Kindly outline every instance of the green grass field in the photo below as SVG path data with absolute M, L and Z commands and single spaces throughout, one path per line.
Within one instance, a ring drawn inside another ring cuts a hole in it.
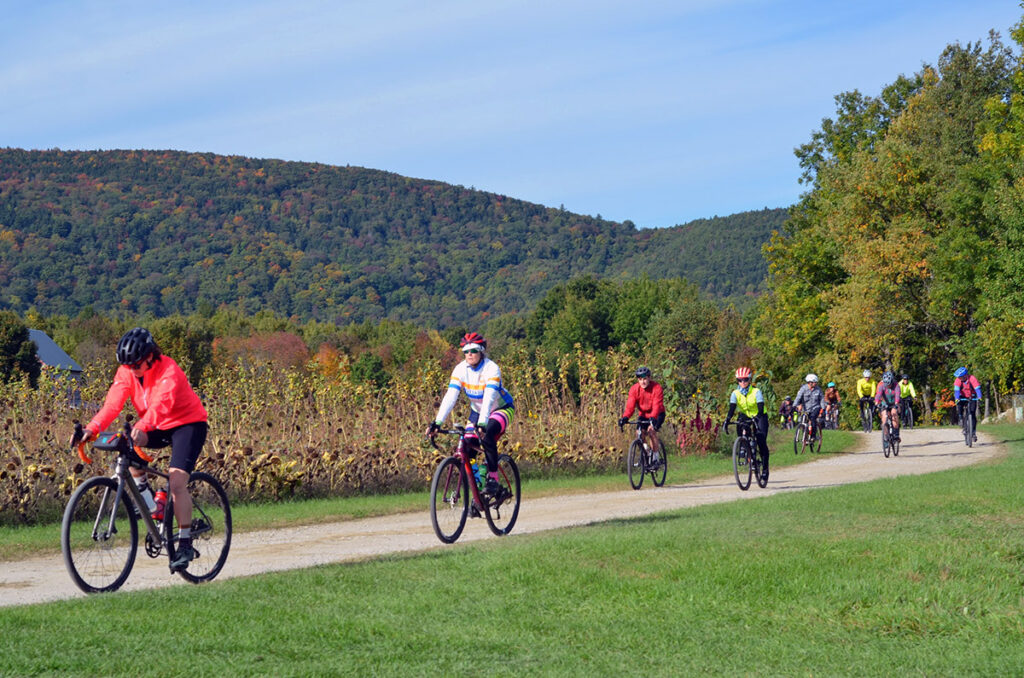
M 801 675 L 1019 675 L 1024 667 L 1024 539 L 1020 509 L 1024 500 L 1024 428 L 1005 426 L 984 429 L 1006 441 L 1011 454 L 997 462 L 963 469 L 700 507 L 582 528 L 443 547 L 427 553 L 155 591 L 81 598 L 57 603 L 0 610 L 0 675 L 457 675 Z

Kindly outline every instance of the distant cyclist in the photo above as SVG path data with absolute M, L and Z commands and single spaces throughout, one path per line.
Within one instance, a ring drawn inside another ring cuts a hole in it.
M 859 405 L 862 419 L 869 420 L 873 417 L 872 408 L 877 389 L 877 383 L 871 379 L 872 374 L 871 370 L 865 369 L 862 374 L 862 378 L 857 381 L 855 391 L 859 401 Z
M 628 393 L 624 410 L 618 422 L 620 427 L 624 425 L 636 410 L 639 417 L 651 421 L 651 427 L 655 432 L 659 431 L 666 418 L 666 412 L 663 400 L 663 387 L 651 378 L 651 370 L 646 366 L 640 366 L 635 370 L 636 383 L 632 385 Z M 652 432 L 651 449 L 659 449 Z
M 915 388 L 912 382 L 911 382 L 908 374 L 904 373 L 901 375 L 900 386 L 900 393 L 902 405 L 904 409 L 911 408 L 912 402 L 917 396 Z
M 793 400 L 792 396 L 786 396 L 779 408 L 780 421 L 784 428 L 788 429 L 793 427 L 793 412 L 794 414 Z
M 767 445 L 768 418 L 764 408 L 764 400 L 761 390 L 751 385 L 752 371 L 749 367 L 739 367 L 735 374 L 738 386 L 730 395 L 730 402 L 726 420 L 727 426 L 738 409 L 738 422 L 742 424 L 751 423 L 762 461 L 762 484 L 767 482 L 769 474 L 769 449 Z
M 841 398 L 837 388 L 835 382 L 828 382 L 827 386 L 824 392 L 824 403 L 826 420 L 838 422 L 838 415 L 841 402 Z
M 973 430 L 977 431 L 977 405 L 982 396 L 981 384 L 973 374 L 969 374 L 967 368 L 962 366 L 956 369 L 954 373 L 954 398 L 956 402 L 958 418 L 962 418 L 966 414 L 972 417 Z M 975 443 L 977 439 L 976 432 L 974 438 Z
M 880 414 L 882 428 L 884 432 L 887 420 L 891 420 L 894 431 L 895 441 L 900 441 L 899 424 L 900 389 L 896 381 L 895 374 L 891 371 L 886 371 L 883 375 L 882 381 L 878 385 L 875 397 L 875 405 Z
M 808 421 L 809 425 L 808 433 L 813 437 L 820 424 L 821 415 L 824 403 L 824 394 L 818 383 L 818 377 L 812 373 L 808 373 L 805 378 L 805 383 L 798 391 L 794 402 L 795 410 L 800 411 L 806 411 L 809 417 Z
M 480 445 L 484 451 L 488 473 L 485 490 L 489 494 L 496 497 L 503 488 L 498 479 L 498 460 L 497 443 L 514 419 L 514 404 L 511 394 L 503 387 L 500 367 L 486 356 L 487 341 L 476 331 L 464 335 L 460 341 L 460 346 L 465 358 L 453 369 L 447 389 L 434 420 L 428 427 L 427 435 L 433 437 L 453 410 L 460 393 L 466 393 L 471 409 L 466 438 L 472 441 L 479 436 Z

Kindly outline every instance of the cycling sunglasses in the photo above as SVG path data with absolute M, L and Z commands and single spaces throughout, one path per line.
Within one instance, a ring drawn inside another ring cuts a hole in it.
M 466 354 L 479 354 L 481 350 L 477 349 L 470 349 L 463 351 Z

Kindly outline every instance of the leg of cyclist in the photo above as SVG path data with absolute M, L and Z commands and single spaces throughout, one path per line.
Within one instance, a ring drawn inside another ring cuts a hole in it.
M 498 461 L 497 442 L 504 433 L 511 422 L 514 411 L 510 408 L 496 410 L 491 414 L 484 429 L 481 439 L 481 445 L 484 451 L 488 470 L 488 478 L 485 491 L 495 497 L 500 488 L 498 473 Z
M 173 500 L 174 512 L 179 528 L 179 541 L 175 550 L 175 557 L 171 564 L 172 570 L 177 571 L 188 568 L 188 563 L 197 556 L 191 542 L 191 528 L 193 504 L 188 489 L 188 479 L 195 466 L 207 436 L 208 430 L 208 423 L 204 421 L 184 425 L 168 431 L 155 431 L 151 433 L 158 433 L 157 439 L 171 444 L 171 459 L 169 465 L 169 492 Z
M 649 437 L 652 450 L 654 450 L 657 456 L 656 460 L 660 460 L 660 456 L 665 452 L 661 447 L 660 440 L 657 435 L 666 418 L 666 412 L 662 412 L 651 420 L 651 425 L 647 432 Z
M 971 399 L 968 404 L 971 418 L 972 418 L 972 429 L 974 432 L 973 437 L 973 441 L 976 442 L 977 440 L 977 413 L 978 399 Z
M 764 482 L 768 479 L 769 471 L 769 449 L 767 445 L 768 421 L 767 415 L 760 414 L 755 416 L 754 420 L 755 428 L 755 437 L 762 462 L 762 478 Z

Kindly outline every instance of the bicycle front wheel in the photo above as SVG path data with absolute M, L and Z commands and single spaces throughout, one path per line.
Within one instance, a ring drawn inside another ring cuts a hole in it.
M 861 413 L 862 428 L 865 433 L 871 433 L 873 421 L 872 423 L 873 416 L 870 408 L 866 406 L 862 406 Z
M 232 514 L 226 493 L 218 480 L 207 473 L 193 472 L 189 478 L 187 488 L 192 500 L 192 517 L 190 525 L 192 545 L 197 553 L 196 558 L 189 563 L 187 569 L 178 572 L 181 577 L 192 583 L 201 583 L 214 579 L 224 566 L 230 549 L 232 534 Z M 172 536 L 168 541 L 168 559 L 173 561 L 178 542 L 177 533 L 172 531 L 174 516 L 173 498 L 169 497 L 165 510 L 164 533 Z
M 667 472 L 667 456 L 663 446 L 660 441 L 656 439 L 656 448 L 649 454 L 650 472 L 653 482 L 656 487 L 662 487 L 665 483 Z
M 441 462 L 434 473 L 431 485 L 431 502 L 430 509 L 431 521 L 435 532 L 440 540 L 445 543 L 454 543 L 460 536 L 465 526 L 468 515 L 470 489 L 463 469 L 456 457 L 448 457 Z
M 501 454 L 498 458 L 498 478 L 503 494 L 498 498 L 492 497 L 486 502 L 485 517 L 489 527 L 494 534 L 500 536 L 508 534 L 514 526 L 518 515 L 521 497 L 520 474 L 518 468 L 513 459 L 506 454 Z
M 740 489 L 746 491 L 750 486 L 753 470 L 747 442 L 744 438 L 738 437 L 735 441 L 733 447 L 733 464 L 736 481 Z
M 74 583 L 85 593 L 109 592 L 117 590 L 127 579 L 136 558 L 138 543 L 138 525 L 128 495 L 122 494 L 120 501 L 115 501 L 117 496 L 117 483 L 113 478 L 95 477 L 85 481 L 73 494 L 64 512 L 61 530 L 61 545 L 65 565 Z
M 628 452 L 627 461 L 627 467 L 630 484 L 634 490 L 639 490 L 643 484 L 644 476 L 644 449 L 640 440 L 634 440 L 631 444 Z
M 970 413 L 966 412 L 964 416 L 963 431 L 966 445 L 970 448 L 973 446 L 973 421 Z
M 794 454 L 799 454 L 802 448 L 804 438 L 806 430 L 805 424 L 799 423 L 794 430 L 794 438 L 793 442 Z

